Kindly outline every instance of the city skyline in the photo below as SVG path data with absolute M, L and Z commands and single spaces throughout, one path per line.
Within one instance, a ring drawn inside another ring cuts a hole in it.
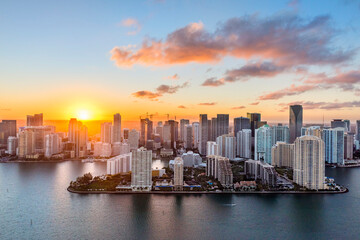
M 358 46 L 357 42 L 359 27 L 355 23 L 360 21 L 360 8 L 356 1 L 275 1 L 271 2 L 263 1 L 255 6 L 249 1 L 228 1 L 224 3 L 206 0 L 207 11 L 203 11 L 204 2 L 185 1 L 180 3 L 165 1 L 146 1 L 129 3 L 110 1 L 106 4 L 95 2 L 58 3 L 40 2 L 33 4 L 21 2 L 23 6 L 20 10 L 17 3 L 9 2 L 2 3 L 0 30 L 5 34 L 1 41 L 2 51 L 0 80 L 3 86 L 0 97 L 0 119 L 24 119 L 25 115 L 40 112 L 44 113 L 46 120 L 67 120 L 75 116 L 80 120 L 111 120 L 113 112 L 121 112 L 125 121 L 134 121 L 147 112 L 165 120 L 167 114 L 180 118 L 195 119 L 202 113 L 212 116 L 228 112 L 231 118 L 245 116 L 247 112 L 259 112 L 268 122 L 286 122 L 288 105 L 302 104 L 305 110 L 304 122 L 322 123 L 324 117 L 326 122 L 336 118 L 349 119 L 353 122 L 360 117 L 355 111 L 360 105 L 358 99 L 360 78 Z

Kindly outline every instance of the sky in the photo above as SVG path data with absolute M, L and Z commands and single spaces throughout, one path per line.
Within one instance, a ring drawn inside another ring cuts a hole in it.
M 321 1 L 239 1 L 172 1 L 166 0 L 124 1 L 20 1 L 0 1 L 0 119 L 24 119 L 26 115 L 43 112 L 46 120 L 65 120 L 73 117 L 96 120 L 111 120 L 113 114 L 119 112 L 124 120 L 137 120 L 141 116 L 151 115 L 159 119 L 169 117 L 197 119 L 200 113 L 207 113 L 210 117 L 220 113 L 229 113 L 231 117 L 246 116 L 246 112 L 261 112 L 263 120 L 285 122 L 289 119 L 288 105 L 301 103 L 304 108 L 304 122 L 316 122 L 329 121 L 333 118 L 360 119 L 360 54 L 360 1 L 343 0 Z

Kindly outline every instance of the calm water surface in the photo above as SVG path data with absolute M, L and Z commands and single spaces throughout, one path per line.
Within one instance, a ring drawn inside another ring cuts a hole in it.
M 359 239 L 360 235 L 360 168 L 350 169 L 327 169 L 327 175 L 335 178 L 337 182 L 350 188 L 350 193 L 335 195 L 275 195 L 271 196 L 249 195 L 236 196 L 226 195 L 197 195 L 187 196 L 155 195 L 80 195 L 67 192 L 66 188 L 71 180 L 87 172 L 97 175 L 106 173 L 106 165 L 102 163 L 85 163 L 69 161 L 60 163 L 0 163 L 0 239 L 192 239 L 355 239 Z

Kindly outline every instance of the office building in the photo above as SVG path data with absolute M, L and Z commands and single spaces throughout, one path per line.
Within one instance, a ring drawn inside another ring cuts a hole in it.
M 356 140 L 360 141 L 360 120 L 356 120 L 356 133 L 355 140 Z
M 121 142 L 117 142 L 113 144 L 112 145 L 112 150 L 111 148 L 112 152 L 111 155 L 114 156 L 121 155 L 125 154 L 130 153 L 131 149 L 130 150 L 130 145 L 129 143 Z
M 217 136 L 216 143 L 218 146 L 218 155 L 228 158 L 231 160 L 235 159 L 236 155 L 236 138 L 233 136 L 229 134 L 226 134 L 218 137 Z
M 319 190 L 324 189 L 325 171 L 324 141 L 315 136 L 307 135 L 306 136 L 302 136 L 296 139 L 295 144 L 295 159 L 293 169 L 293 178 L 294 182 L 303 187 L 313 190 Z
M 112 127 L 113 127 L 111 122 L 105 122 L 101 124 L 101 142 L 104 143 L 112 143 Z
M 173 147 L 171 145 L 171 126 L 169 124 L 165 124 L 163 127 L 163 147 L 166 149 L 173 149 Z
M 261 114 L 259 113 L 247 113 L 247 117 L 250 121 L 250 125 L 252 133 L 252 137 L 255 137 L 255 129 L 256 129 L 260 126 L 258 126 L 261 121 Z
M 198 166 L 202 163 L 202 159 L 200 155 L 196 153 L 191 152 L 193 151 L 188 151 L 187 153 L 183 153 L 181 156 L 182 160 L 183 158 L 183 163 L 185 167 L 194 167 Z
M 287 126 L 277 125 L 279 126 L 272 126 L 271 128 L 272 134 L 271 132 L 272 138 L 272 144 L 277 144 L 275 143 L 279 141 L 282 142 L 289 143 L 289 127 Z
M 199 133 L 200 131 L 199 138 L 199 151 L 201 155 L 206 155 L 206 144 L 208 140 L 208 123 L 207 114 L 200 114 L 199 119 Z
M 111 143 L 120 142 L 121 142 L 121 131 L 122 133 L 121 126 L 121 115 L 119 113 L 115 113 L 117 114 L 114 114 L 113 118 L 112 135 Z
M 131 171 L 132 153 L 125 153 L 127 154 L 123 154 L 119 155 L 107 160 L 107 174 L 109 175 L 113 175 L 121 173 L 126 173 Z
M 321 130 L 320 126 L 311 126 L 309 127 L 302 127 L 301 131 L 301 135 L 303 136 L 306 135 L 310 135 L 315 136 L 321 138 L 322 138 L 322 128 Z
M 83 122 L 77 121 L 76 117 L 69 120 L 68 132 L 69 130 L 68 136 L 68 140 L 69 142 L 74 144 L 75 148 L 75 150 L 74 154 L 76 158 L 83 157 L 85 157 L 87 154 L 88 133 L 88 130 L 86 126 L 81 123 Z
M 185 141 L 185 126 L 189 124 L 190 123 L 188 119 L 181 119 L 180 122 L 180 139 L 181 141 Z
M 244 129 L 251 129 L 251 125 L 250 120 L 249 118 L 241 117 L 237 117 L 239 118 L 234 118 L 234 134 L 236 137 L 236 134 L 240 131 Z
M 184 146 L 186 149 L 190 149 L 192 148 L 193 136 L 192 137 L 193 132 L 192 125 L 189 124 L 184 126 Z
M 297 137 L 301 136 L 301 130 L 303 123 L 303 110 L 302 105 L 291 105 L 289 108 L 289 119 L 290 139 L 289 143 L 293 143 Z
M 251 158 L 251 129 L 243 129 L 239 131 L 238 131 L 236 135 L 236 155 L 242 158 Z
M 272 165 L 276 167 L 282 167 L 293 168 L 294 156 L 294 144 L 284 143 L 286 142 L 279 142 L 279 141 L 274 145 L 273 146 L 271 151 L 272 161 Z
M 200 126 L 198 122 L 194 122 L 192 123 L 193 135 L 193 147 L 194 149 L 198 149 L 199 148 L 200 134 Z
M 354 141 L 354 134 L 346 132 L 344 136 L 344 158 L 347 159 L 353 159 Z
M 170 148 L 176 148 L 176 143 L 178 140 L 178 122 L 174 120 L 169 120 L 165 122 L 165 126 L 166 125 L 170 126 Z
M 218 148 L 218 144 L 216 142 L 212 141 L 208 141 L 207 144 L 207 155 L 219 155 Z
M 147 149 L 143 147 L 140 148 L 136 150 L 132 150 L 131 169 L 131 187 L 133 191 L 150 191 L 152 187 L 152 151 Z
M 146 118 L 147 119 L 140 119 L 140 145 L 144 147 L 147 141 L 152 139 L 153 129 L 153 123 L 150 119 Z
M 344 121 L 346 126 L 346 130 L 347 132 L 351 132 L 351 124 L 350 120 L 344 119 L 346 120 L 342 120 Z
M 272 143 L 271 128 L 267 125 L 265 125 L 255 130 L 255 148 L 254 152 L 255 160 L 261 160 L 269 164 L 271 164 L 271 149 L 273 144 Z
M 129 136 L 129 131 L 131 131 L 127 128 L 124 128 L 123 131 L 123 138 L 124 140 L 128 140 Z
M 183 170 L 184 166 L 183 159 L 180 157 L 176 157 L 174 161 L 174 190 L 178 191 L 182 191 L 183 189 Z
M 0 122 L 0 148 L 6 148 L 8 142 L 8 138 L 11 136 L 12 137 L 16 137 L 17 129 L 16 124 L 16 120 L 2 120 L 2 122 Z
M 229 134 L 229 114 L 217 114 L 216 127 L 217 125 L 216 136 L 215 134 L 214 139 L 218 137 L 219 136 L 226 135 L 224 134 Z
M 134 129 L 132 129 L 129 133 L 129 137 L 128 142 L 130 146 L 130 150 L 135 150 L 139 148 L 139 141 L 140 135 L 139 137 L 139 132 Z
M 348 131 L 347 124 L 344 120 L 340 119 L 333 119 L 331 122 L 331 128 L 343 128 L 346 133 Z
M 217 119 L 218 118 L 215 117 L 211 118 L 211 125 L 210 130 L 211 128 L 211 134 L 208 140 L 211 141 L 216 141 L 216 136 L 218 136 L 217 129 Z
M 43 113 L 39 113 L 41 114 L 34 114 L 33 116 L 31 115 L 27 115 L 27 126 L 42 126 L 43 124 Z

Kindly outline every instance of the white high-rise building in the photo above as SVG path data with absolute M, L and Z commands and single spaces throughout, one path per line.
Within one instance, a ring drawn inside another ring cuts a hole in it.
M 272 141 L 271 130 L 269 126 L 265 125 L 255 130 L 255 148 L 254 152 L 255 160 L 261 160 L 269 164 L 271 164 L 271 155 Z
M 126 173 L 130 171 L 131 171 L 131 167 L 132 153 L 126 153 L 128 154 L 123 154 L 119 155 L 107 160 L 107 173 L 108 175 L 112 175 L 120 173 Z
M 315 136 L 307 135 L 299 137 L 295 140 L 295 158 L 293 172 L 293 178 L 294 182 L 300 185 L 309 189 L 315 190 L 319 190 L 324 189 L 325 171 L 325 163 L 324 148 L 325 148 L 323 140 Z
M 322 134 L 322 138 L 325 144 L 325 159 L 326 163 L 343 165 L 344 163 L 344 128 L 340 127 L 339 128 L 327 129 L 323 129 Z
M 236 137 L 236 145 L 237 154 L 239 157 L 246 158 L 251 158 L 251 129 L 244 129 L 242 130 L 237 132 Z
M 286 142 L 280 142 L 278 141 L 272 148 L 272 165 L 278 167 L 284 167 L 293 168 L 294 156 L 294 144 L 284 143 Z
M 214 177 L 214 178 L 219 180 L 222 185 L 227 187 L 232 186 L 233 182 L 233 175 L 231 167 L 231 165 L 228 158 L 220 156 L 210 155 L 207 156 L 206 169 L 206 175 Z
M 208 141 L 207 144 L 207 151 L 208 155 L 219 155 L 219 149 L 218 149 L 219 147 L 217 143 L 212 141 Z
M 272 138 L 272 144 L 277 144 L 275 143 L 279 141 L 282 142 L 289 143 L 289 127 L 287 126 L 278 125 L 276 126 L 272 126 L 271 128 L 272 134 L 271 132 Z
M 13 136 L 9 136 L 7 140 L 7 151 L 9 155 L 16 155 L 16 151 L 18 144 L 18 138 Z
M 122 142 L 117 142 L 113 144 L 112 145 L 112 156 L 114 156 L 130 153 L 130 144 Z
M 112 129 L 112 135 L 111 142 L 113 143 L 117 142 L 121 142 L 121 115 L 119 113 L 115 113 L 117 114 L 114 114 L 114 117 Z
M 193 151 L 188 151 L 187 153 L 183 153 L 181 156 L 182 160 L 183 158 L 183 163 L 185 167 L 192 167 L 200 165 L 202 163 L 202 159 L 200 155 L 196 153 L 191 152 Z
M 131 172 L 132 172 L 131 179 L 131 186 L 133 191 L 150 191 L 152 187 L 152 151 L 147 149 L 143 147 L 140 148 L 132 151 Z
M 112 135 L 112 123 L 110 122 L 105 122 L 101 124 L 101 142 L 106 143 L 111 143 Z
M 192 123 L 193 135 L 193 145 L 194 149 L 200 148 L 199 147 L 200 131 L 199 123 L 198 122 L 194 122 Z
M 50 158 L 53 154 L 57 154 L 61 152 L 61 139 L 58 134 L 54 133 L 53 133 L 45 136 L 45 157 Z
M 231 160 L 235 159 L 236 144 L 236 140 L 235 137 L 230 134 L 224 134 L 226 135 L 219 136 L 216 138 L 216 142 L 218 146 L 218 153 L 219 155 L 230 159 Z
M 134 150 L 138 149 L 139 145 L 139 141 L 140 135 L 139 137 L 139 132 L 134 129 L 132 129 L 129 133 L 128 143 L 130 144 L 130 150 Z
M 176 157 L 174 161 L 174 186 L 175 190 L 181 191 L 183 188 L 183 170 L 184 166 L 183 159 L 180 157 Z

